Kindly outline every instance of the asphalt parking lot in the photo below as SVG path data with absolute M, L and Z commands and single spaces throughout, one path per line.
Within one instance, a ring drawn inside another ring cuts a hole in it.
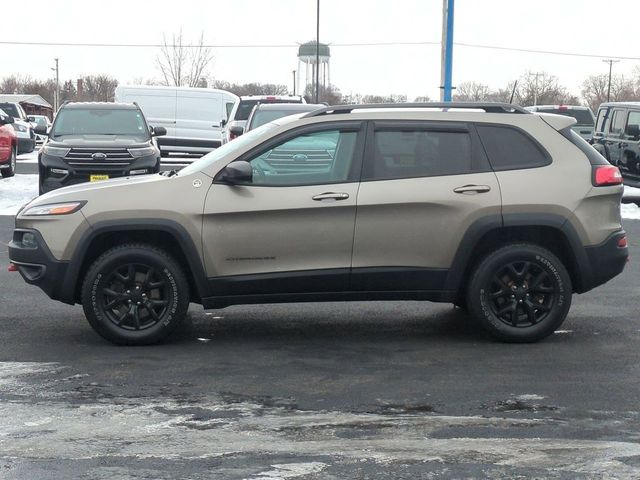
M 496 344 L 474 328 L 465 314 L 451 306 L 414 302 L 347 303 L 238 306 L 206 312 L 194 304 L 187 322 L 171 343 L 152 347 L 116 347 L 100 339 L 85 321 L 81 308 L 56 303 L 3 267 L 0 273 L 0 478 L 182 479 L 451 478 L 640 478 L 640 342 L 639 287 L 640 221 L 626 220 L 632 260 L 622 275 L 595 291 L 574 298 L 573 307 L 562 329 L 545 341 L 529 345 Z M 13 217 L 0 217 L 0 264 L 7 264 L 6 242 L 10 240 Z

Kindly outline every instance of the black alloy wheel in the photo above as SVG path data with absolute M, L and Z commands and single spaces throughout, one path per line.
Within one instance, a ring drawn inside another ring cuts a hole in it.
M 539 340 L 551 334 L 562 324 L 568 313 L 571 304 L 572 288 L 571 278 L 562 261 L 547 249 L 533 244 L 520 243 L 506 245 L 486 255 L 474 269 L 467 287 L 467 303 L 471 316 L 495 338 L 509 342 L 531 342 Z
M 190 302 L 189 285 L 184 272 L 174 258 L 165 251 L 153 245 L 136 243 L 119 245 L 103 253 L 90 267 L 85 276 L 82 288 L 82 304 L 87 319 L 96 332 L 113 343 L 129 345 L 146 345 L 159 342 L 167 337 L 184 319 Z

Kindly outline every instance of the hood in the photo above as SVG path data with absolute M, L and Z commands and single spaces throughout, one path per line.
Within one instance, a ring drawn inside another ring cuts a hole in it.
M 116 147 L 129 148 L 148 146 L 151 140 L 150 137 L 127 135 L 62 135 L 64 136 L 50 137 L 49 145 L 59 147 L 98 147 L 112 148 Z

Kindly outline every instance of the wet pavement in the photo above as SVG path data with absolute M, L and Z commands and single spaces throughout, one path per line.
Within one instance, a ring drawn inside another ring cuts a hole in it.
M 568 320 L 550 339 L 529 346 L 495 343 L 474 327 L 465 314 L 449 305 L 412 302 L 376 302 L 238 306 L 209 312 L 192 305 L 188 321 L 169 344 L 151 347 L 116 347 L 102 340 L 89 328 L 80 308 L 56 303 L 4 267 L 0 268 L 0 479 L 265 479 L 566 478 L 640 478 L 640 268 L 634 260 L 640 255 L 640 221 L 627 221 L 632 260 L 622 275 L 589 294 L 575 296 Z M 0 242 L 9 241 L 13 220 L 0 216 Z M 0 266 L 7 263 L 6 248 L 0 243 Z

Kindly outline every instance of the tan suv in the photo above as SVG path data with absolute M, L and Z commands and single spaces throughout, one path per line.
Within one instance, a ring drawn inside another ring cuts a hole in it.
M 457 303 L 494 336 L 504 341 L 527 342 L 544 338 L 560 326 L 569 311 L 572 293 L 584 293 L 621 273 L 629 255 L 619 207 L 623 189 L 619 172 L 571 129 L 574 118 L 534 114 L 510 104 L 451 104 L 351 105 L 329 107 L 266 124 L 221 147 L 177 173 L 133 177 L 67 187 L 37 198 L 20 210 L 9 251 L 10 261 L 27 282 L 40 286 L 50 297 L 70 304 L 81 303 L 91 325 L 103 337 L 120 344 L 149 344 L 167 337 L 184 318 L 190 301 L 211 308 L 253 303 L 360 300 L 424 300 Z

